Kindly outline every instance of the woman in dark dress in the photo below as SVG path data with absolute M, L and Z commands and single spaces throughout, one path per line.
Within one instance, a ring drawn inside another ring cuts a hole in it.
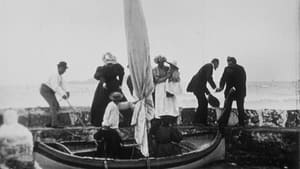
M 91 108 L 91 121 L 92 125 L 97 126 L 101 126 L 105 109 L 107 105 L 110 101 L 109 96 L 112 92 L 118 91 L 121 92 L 121 88 L 120 87 L 122 83 L 124 74 L 124 70 L 123 66 L 118 63 L 117 64 L 116 57 L 114 56 L 110 53 L 105 53 L 102 59 L 103 59 L 104 65 L 98 67 L 94 75 L 94 79 L 99 80 L 99 83 L 95 92 L 93 102 Z

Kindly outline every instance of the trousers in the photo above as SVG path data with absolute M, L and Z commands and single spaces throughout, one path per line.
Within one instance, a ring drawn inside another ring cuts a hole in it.
M 53 126 L 57 125 L 57 114 L 59 110 L 60 107 L 55 95 L 55 92 L 49 87 L 45 84 L 42 84 L 40 88 L 40 93 L 45 100 L 46 100 L 49 105 L 50 110 L 51 114 L 51 125 Z

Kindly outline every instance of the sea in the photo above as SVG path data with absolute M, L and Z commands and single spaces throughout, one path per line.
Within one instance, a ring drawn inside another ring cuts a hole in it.
M 296 82 L 287 82 L 270 81 L 266 82 L 247 82 L 247 95 L 245 101 L 245 109 L 280 109 L 287 110 L 300 108 L 299 97 L 299 91 Z M 9 108 L 43 107 L 48 106 L 46 102 L 39 93 L 40 84 L 34 85 L 0 85 L 0 109 Z M 88 81 L 82 82 L 75 81 L 67 83 L 68 88 L 71 94 L 69 101 L 72 106 L 84 106 L 89 107 L 92 102 L 97 83 L 96 81 Z M 224 161 L 215 163 L 202 167 L 202 169 L 280 169 L 275 166 L 251 166 L 241 166 L 234 163 Z M 180 107 L 197 107 L 197 100 L 193 94 L 184 92 L 184 93 L 178 96 L 178 103 Z M 213 95 L 216 96 L 222 104 L 224 100 L 223 92 L 217 94 L 210 89 Z M 64 100 L 59 98 L 60 106 L 71 106 Z M 182 84 L 182 88 L 186 90 L 186 82 Z M 232 107 L 237 107 L 234 103 Z
M 247 95 L 245 99 L 245 108 L 248 109 L 300 109 L 299 96 L 299 90 L 296 82 L 273 81 L 259 82 L 252 81 L 247 83 Z M 33 85 L 0 85 L 0 108 L 16 108 L 39 107 L 43 107 L 48 106 L 46 102 L 42 97 L 39 92 L 40 84 L 35 84 Z M 91 105 L 97 85 L 97 81 L 73 81 L 68 83 L 67 87 L 71 94 L 69 100 L 72 106 L 85 106 L 89 107 Z M 183 108 L 188 107 L 197 107 L 197 101 L 195 97 L 192 93 L 182 92 L 184 93 L 178 96 L 178 105 Z M 213 95 L 217 97 L 220 101 L 222 107 L 224 100 L 224 96 L 223 92 L 215 93 L 212 89 L 208 87 Z M 70 106 L 66 101 L 62 99 L 58 99 L 61 106 Z M 183 82 L 182 86 L 184 92 L 186 88 L 187 82 Z M 237 107 L 235 103 L 233 103 L 233 107 Z

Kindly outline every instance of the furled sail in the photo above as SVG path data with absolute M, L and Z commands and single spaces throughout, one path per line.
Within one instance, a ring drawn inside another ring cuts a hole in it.
M 151 64 L 149 50 L 149 45 L 146 25 L 141 5 L 140 0 L 124 0 L 125 24 L 126 37 L 127 43 L 128 61 L 131 77 L 132 82 L 134 90 L 134 94 L 140 101 L 136 104 L 132 118 L 131 124 L 135 126 L 135 138 L 136 142 L 140 145 L 140 149 L 142 154 L 147 157 L 149 156 L 147 130 L 150 125 L 150 121 L 154 116 L 154 109 L 152 97 L 152 93 L 154 89 Z

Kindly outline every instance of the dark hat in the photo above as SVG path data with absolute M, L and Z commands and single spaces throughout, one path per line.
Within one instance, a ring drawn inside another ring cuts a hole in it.
M 67 65 L 68 64 L 64 61 L 60 61 L 62 62 L 59 62 L 57 66 L 59 67 L 63 67 L 68 68 Z
M 119 101 L 123 98 L 123 94 L 119 92 L 114 92 L 110 94 L 109 97 L 112 101 Z
M 208 103 L 213 107 L 219 107 L 220 106 L 220 102 L 219 101 L 215 96 L 211 95 L 209 95 L 208 98 Z

